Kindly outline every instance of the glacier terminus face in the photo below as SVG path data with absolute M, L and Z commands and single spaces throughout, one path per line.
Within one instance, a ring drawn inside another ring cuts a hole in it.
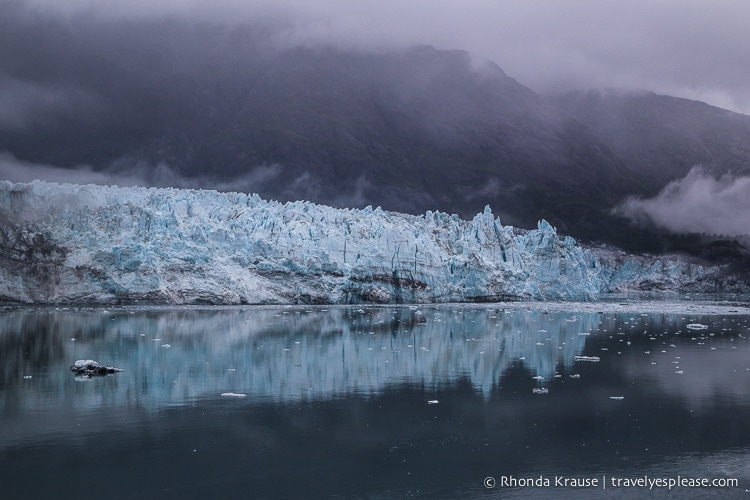
M 602 293 L 649 289 L 713 291 L 721 287 L 722 269 L 675 257 L 632 256 L 618 251 L 582 246 L 570 237 L 561 236 L 545 221 L 540 221 L 536 230 L 524 230 L 502 225 L 488 207 L 470 221 L 435 211 L 416 216 L 373 209 L 336 209 L 307 202 L 282 203 L 264 200 L 256 195 L 197 190 L 59 184 L 36 181 L 26 184 L 0 182 L 0 300 L 25 303 L 72 303 L 277 304 L 308 303 L 315 304 L 496 301 L 501 300 L 596 300 Z

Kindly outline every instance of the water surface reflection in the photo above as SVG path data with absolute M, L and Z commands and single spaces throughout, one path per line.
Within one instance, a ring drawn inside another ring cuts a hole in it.
M 8 308 L 0 313 L 0 349 L 4 360 L 0 372 L 0 480 L 13 493 L 40 496 L 88 485 L 107 495 L 149 497 L 219 496 L 226 497 L 372 496 L 417 495 L 449 497 L 486 496 L 481 480 L 487 475 L 514 474 L 686 473 L 737 477 L 744 481 L 736 493 L 750 487 L 746 464 L 750 447 L 750 316 L 720 310 L 711 314 L 673 311 L 668 313 L 606 312 L 557 307 L 450 306 L 380 307 L 112 308 L 108 309 Z M 85 380 L 74 378 L 67 367 L 83 357 L 125 369 L 123 373 Z M 600 362 L 575 362 L 576 356 L 598 356 Z M 39 480 L 39 467 L 47 471 L 46 480 Z M 548 389 L 546 394 L 533 394 L 535 388 Z
M 406 381 L 434 389 L 466 377 L 475 389 L 486 396 L 500 383 L 502 374 L 514 364 L 522 365 L 535 375 L 550 380 L 558 369 L 571 368 L 574 356 L 584 351 L 585 333 L 596 329 L 600 320 L 594 315 L 557 314 L 478 308 L 426 308 L 352 308 L 316 309 L 282 308 L 142 310 L 132 309 L 65 311 L 47 309 L 14 312 L 0 316 L 1 340 L 6 356 L 0 388 L 10 393 L 35 386 L 35 397 L 12 398 L 27 409 L 45 405 L 48 398 L 56 399 L 71 392 L 86 398 L 86 404 L 137 404 L 149 408 L 186 403 L 196 398 L 230 392 L 277 400 L 322 399 L 348 394 L 377 395 L 388 385 Z M 125 372 L 86 387 L 73 383 L 71 377 L 60 377 L 76 359 L 90 359 L 123 368 Z

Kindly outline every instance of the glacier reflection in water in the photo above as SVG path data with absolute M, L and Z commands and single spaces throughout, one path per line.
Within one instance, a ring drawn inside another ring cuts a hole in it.
M 705 307 L 697 303 L 431 305 L 388 307 L 240 307 L 0 308 L 0 482 L 10 496 L 44 497 L 90 489 L 104 495 L 170 498 L 203 497 L 374 497 L 485 498 L 484 476 L 510 474 L 518 476 L 620 474 L 660 476 L 673 473 L 740 478 L 740 495 L 749 487 L 750 404 L 750 311 L 742 304 Z M 126 371 L 90 379 L 77 379 L 68 369 L 75 360 L 90 358 Z M 559 498 L 597 498 L 601 491 L 553 491 Z M 699 498 L 728 491 L 680 491 L 680 497 Z M 601 358 L 599 362 L 575 361 L 578 356 Z M 636 490 L 620 494 L 633 499 L 644 493 Z M 528 492 L 512 490 L 501 494 L 524 496 Z M 247 395 L 239 398 L 221 396 L 229 393 Z
M 4 391 L 27 390 L 29 385 L 42 384 L 35 397 L 18 399 L 20 405 L 31 407 L 46 404 L 44 399 L 64 397 L 67 392 L 85 395 L 87 405 L 137 404 L 148 408 L 187 403 L 196 398 L 231 392 L 275 400 L 322 399 L 351 394 L 372 395 L 381 393 L 388 385 L 406 382 L 434 389 L 466 378 L 485 397 L 502 382 L 502 375 L 512 364 L 520 364 L 541 380 L 551 380 L 557 370 L 571 367 L 575 356 L 583 351 L 587 334 L 600 326 L 598 317 L 590 314 L 546 314 L 540 311 L 505 310 L 500 307 L 421 307 L 389 308 L 278 308 L 123 308 L 82 310 L 40 309 L 18 310 L 0 315 L 0 342 L 5 345 Z M 81 389 L 66 372 L 75 359 L 90 359 L 126 370 L 92 386 L 92 390 Z M 24 380 L 19 386 L 10 382 Z

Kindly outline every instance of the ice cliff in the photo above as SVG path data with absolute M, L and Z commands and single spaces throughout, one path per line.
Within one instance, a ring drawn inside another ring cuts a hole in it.
M 488 208 L 469 221 L 437 211 L 415 216 L 367 208 L 360 210 L 335 209 L 306 202 L 280 203 L 245 194 L 195 190 L 117 187 L 44 183 L 15 184 L 4 181 L 0 183 L 0 300 L 30 303 L 84 303 L 147 302 L 228 304 L 489 301 L 505 299 L 592 300 L 607 292 L 649 288 L 706 290 L 719 271 L 681 258 L 635 257 L 616 252 L 583 247 L 570 237 L 562 237 L 544 220 L 532 231 L 501 225 Z

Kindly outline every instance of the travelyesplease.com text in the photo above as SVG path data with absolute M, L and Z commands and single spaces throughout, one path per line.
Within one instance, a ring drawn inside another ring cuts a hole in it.
M 659 488 L 665 488 L 669 490 L 676 488 L 737 488 L 740 482 L 735 478 L 716 478 L 694 477 L 678 475 L 671 477 L 658 476 L 654 477 L 648 475 L 632 477 L 626 477 L 605 474 L 600 476 L 577 477 L 561 475 L 547 476 L 520 477 L 511 475 L 485 478 L 484 485 L 488 488 L 596 488 L 604 489 L 613 488 L 642 488 L 651 490 Z

